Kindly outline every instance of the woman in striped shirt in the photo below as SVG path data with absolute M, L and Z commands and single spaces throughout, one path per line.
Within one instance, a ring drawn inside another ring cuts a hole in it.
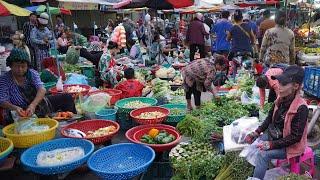
M 71 95 L 65 94 L 58 95 L 45 97 L 46 91 L 40 79 L 38 72 L 32 69 L 29 69 L 30 63 L 30 58 L 25 50 L 16 48 L 14 48 L 7 59 L 7 64 L 11 69 L 10 71 L 0 76 L 0 107 L 6 110 L 11 111 L 15 111 L 21 116 L 25 116 L 29 117 L 35 113 L 38 117 L 44 117 L 51 113 L 59 110 L 66 111 L 70 111 L 76 113 L 75 106 Z

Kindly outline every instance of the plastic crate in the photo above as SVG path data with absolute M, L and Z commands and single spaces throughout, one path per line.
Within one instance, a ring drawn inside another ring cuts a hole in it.
M 303 89 L 307 94 L 320 98 L 320 67 L 305 67 L 305 73 L 304 78 Z

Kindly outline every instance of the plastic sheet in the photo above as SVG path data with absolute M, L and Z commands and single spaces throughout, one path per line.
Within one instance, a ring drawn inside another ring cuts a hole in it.
M 80 84 L 84 85 L 88 85 L 87 77 L 86 76 L 74 73 L 70 73 L 72 74 L 68 74 L 67 80 L 64 83 L 64 84 L 69 85 Z
M 12 116 L 14 121 L 15 127 L 15 133 L 18 134 L 25 134 L 36 133 L 44 131 L 49 129 L 49 126 L 47 125 L 38 125 L 36 121 L 37 117 L 38 116 L 34 115 L 31 117 L 27 119 L 24 119 L 19 116 L 16 112 L 17 111 L 11 111 Z
M 83 148 L 79 147 L 72 147 L 70 148 L 56 149 L 52 151 L 44 151 L 40 152 L 37 156 L 37 160 L 36 161 L 37 165 L 42 166 L 54 166 L 63 165 L 77 160 L 82 158 L 85 154 Z

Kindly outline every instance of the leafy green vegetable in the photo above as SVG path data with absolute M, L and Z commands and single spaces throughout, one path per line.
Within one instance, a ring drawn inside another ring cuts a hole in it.
M 170 115 L 178 116 L 186 114 L 186 111 L 183 109 L 177 108 L 174 108 L 170 109 Z
M 263 110 L 263 113 L 267 114 L 271 109 L 274 103 L 265 103 Z
M 191 115 L 187 114 L 185 118 L 177 124 L 177 130 L 181 133 L 187 136 L 192 137 L 199 131 L 203 131 L 202 130 L 204 126 L 203 122 L 199 119 Z
M 81 69 L 79 65 L 76 65 L 65 63 L 64 62 L 63 67 L 64 71 L 67 73 L 80 73 L 81 75 Z
M 253 92 L 252 91 L 252 87 L 253 87 L 255 83 L 254 78 L 250 77 L 250 75 L 246 73 L 241 76 L 239 76 L 239 82 L 238 80 L 239 90 L 243 92 L 247 92 L 248 95 L 251 96 Z

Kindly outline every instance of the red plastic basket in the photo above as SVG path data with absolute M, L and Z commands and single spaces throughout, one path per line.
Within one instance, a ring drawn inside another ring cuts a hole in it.
M 152 125 L 140 125 L 132 128 L 128 130 L 125 134 L 126 137 L 129 141 L 137 143 L 133 138 L 134 133 L 138 132 L 136 131 L 143 129 L 141 128 L 145 128 L 149 127 L 158 129 L 165 128 L 170 128 L 174 130 L 175 130 L 175 127 L 169 125 L 161 124 L 156 124 Z
M 122 92 L 121 90 L 111 89 L 104 89 L 103 91 L 107 93 L 111 96 L 112 96 L 111 101 L 110 100 L 111 105 L 113 105 L 119 100 L 122 98 Z
M 141 142 L 140 140 L 143 135 L 148 134 L 148 133 L 153 127 L 146 127 L 139 130 L 134 133 L 133 138 L 136 143 L 144 144 L 149 146 L 155 150 L 157 152 L 161 152 L 170 150 L 178 144 L 181 138 L 180 134 L 174 129 L 170 128 L 162 127 L 156 129 L 160 130 L 164 130 L 166 131 L 170 134 L 174 135 L 177 138 L 173 142 L 165 144 L 149 144 Z
M 86 120 L 80 122 L 71 124 L 61 129 L 60 131 L 63 136 L 71 138 L 75 138 L 77 137 L 69 136 L 65 133 L 66 128 L 67 129 L 76 129 L 81 131 L 87 134 L 88 131 L 94 131 L 100 128 L 106 127 L 112 125 L 116 127 L 116 131 L 108 135 L 92 138 L 80 138 L 89 140 L 95 144 L 101 144 L 107 141 L 112 139 L 118 132 L 120 128 L 119 124 L 113 121 L 105 120 Z
M 166 120 L 170 112 L 168 109 L 161 107 L 156 106 L 152 106 L 150 107 L 146 107 L 137 109 L 130 112 L 130 115 L 134 121 L 135 120 L 137 123 L 142 124 L 159 124 Z M 154 112 L 157 111 L 163 113 L 164 115 L 165 116 L 153 119 L 141 119 L 136 116 L 138 116 L 143 113 L 150 112 Z
M 79 94 L 79 93 L 83 96 L 84 96 L 88 94 L 91 88 L 91 86 L 87 85 L 75 84 L 73 85 L 63 85 L 64 91 L 60 92 L 61 91 L 57 91 L 56 87 L 50 88 L 49 91 L 52 95 L 60 94 L 62 93 L 66 93 L 71 94 L 75 99 Z M 66 88 L 71 87 L 73 86 L 78 86 L 84 88 L 85 90 L 81 92 L 73 93 L 69 93 L 65 91 Z

